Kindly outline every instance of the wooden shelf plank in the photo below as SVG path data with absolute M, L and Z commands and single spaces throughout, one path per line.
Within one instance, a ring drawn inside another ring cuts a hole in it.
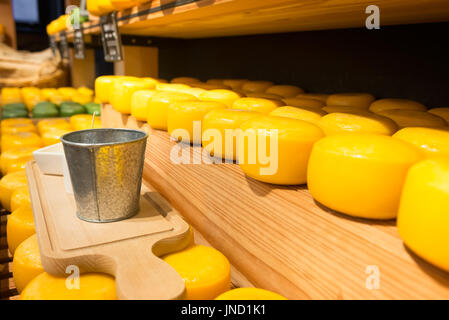
M 329 29 L 365 27 L 365 21 L 368 16 L 365 12 L 367 5 L 377 5 L 380 9 L 380 19 L 381 27 L 389 25 L 423 23 L 449 21 L 449 7 L 446 0 L 264 0 L 201 0 L 197 1 L 153 0 L 153 1 L 118 13 L 118 17 L 120 29 L 123 34 L 139 35 L 180 38 L 196 38 L 274 33 Z M 98 18 L 85 24 L 85 30 L 87 34 L 99 33 Z
M 130 117 L 116 112 L 109 106 L 105 106 L 102 116 L 103 126 L 142 128 L 151 132 L 147 147 L 143 178 L 150 183 L 180 211 L 186 219 L 215 247 L 224 253 L 235 267 L 241 272 L 256 286 L 279 292 L 289 298 L 308 299 L 449 299 L 449 274 L 434 267 L 417 257 L 405 247 L 397 232 L 394 221 L 382 222 L 350 218 L 327 209 L 315 203 L 305 186 L 284 187 L 262 183 L 246 177 L 236 164 L 175 164 L 170 161 L 170 153 L 175 142 L 170 140 L 166 132 L 154 130 Z M 370 274 L 365 272 L 372 266 L 378 267 L 380 274 L 380 288 L 371 290 L 367 288 L 366 282 Z M 194 157 L 200 157 L 200 148 L 190 148 Z

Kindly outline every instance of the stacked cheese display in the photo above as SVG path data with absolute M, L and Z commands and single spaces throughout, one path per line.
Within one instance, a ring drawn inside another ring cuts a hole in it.
M 449 203 L 449 189 L 440 176 L 449 175 L 449 108 L 429 109 L 419 102 L 403 99 L 378 99 L 367 93 L 324 94 L 306 93 L 299 87 L 290 85 L 276 85 L 269 81 L 252 81 L 244 79 L 211 79 L 206 82 L 190 77 L 174 78 L 171 83 L 151 78 L 106 76 L 96 79 L 97 97 L 104 103 L 110 103 L 115 110 L 147 122 L 154 129 L 167 131 L 173 138 L 187 143 L 200 144 L 210 156 L 223 160 L 236 161 L 247 176 L 263 182 L 285 185 L 307 184 L 312 195 L 318 202 L 331 209 L 356 217 L 372 219 L 398 219 L 399 232 L 406 244 L 420 256 L 444 269 L 449 270 L 449 229 L 444 209 Z M 417 209 L 418 192 L 426 195 L 422 207 L 427 208 L 425 214 Z
M 71 87 L 51 88 L 23 87 L 25 88 L 3 88 L 1 92 L 2 112 L 2 119 L 17 118 L 25 118 L 30 116 L 34 118 L 69 117 L 76 114 L 94 114 L 100 115 L 100 105 L 94 101 L 93 90 L 85 87 L 81 87 L 76 89 Z

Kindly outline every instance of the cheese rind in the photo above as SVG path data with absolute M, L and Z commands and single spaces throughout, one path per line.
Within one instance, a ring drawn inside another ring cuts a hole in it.
M 342 106 L 350 106 L 363 109 L 368 109 L 370 105 L 375 99 L 373 95 L 366 93 L 340 93 L 338 94 L 333 94 L 328 97 L 327 101 L 327 105 Z
M 32 132 L 18 132 L 20 133 L 7 134 L 1 135 L 1 148 L 2 152 L 12 149 L 22 147 L 34 147 L 38 148 L 43 146 L 42 140 L 36 133 Z
M 290 106 L 299 107 L 305 107 L 321 109 L 326 104 L 319 100 L 313 99 L 293 97 L 292 97 L 290 98 L 284 98 L 283 101 L 284 101 L 286 105 Z
M 33 159 L 33 152 L 39 147 L 19 147 L 21 148 L 16 148 L 5 151 L 1 153 L 0 158 L 0 165 L 1 171 L 3 175 L 16 171 L 19 171 L 18 166 L 19 163 L 23 163 Z
M 423 111 L 408 110 L 394 109 L 379 111 L 378 114 L 391 119 L 396 122 L 399 128 L 412 127 L 420 127 L 439 128 L 447 126 L 448 124 L 445 120 L 436 115 Z
M 433 108 L 428 110 L 429 113 L 436 115 L 442 118 L 447 122 L 449 123 L 449 108 Z
M 372 102 L 369 108 L 370 111 L 376 113 L 381 112 L 386 110 L 397 109 L 406 110 L 425 111 L 427 110 L 426 106 L 418 102 L 411 100 L 405 99 L 401 99 L 389 98 L 387 99 L 380 99 Z
M 241 96 L 241 95 L 233 91 L 225 89 L 217 89 L 213 90 L 210 90 L 203 93 L 199 95 L 199 99 L 203 101 L 211 101 L 220 102 L 224 104 L 229 107 L 231 107 L 235 101 L 242 97 Z
M 265 92 L 266 90 L 274 85 L 274 83 L 270 81 L 247 81 L 245 82 L 244 82 L 241 88 L 244 92 L 254 93 L 255 92 Z
M 348 134 L 328 136 L 315 143 L 310 158 L 307 174 L 307 182 L 309 190 L 315 200 L 331 209 L 356 217 L 375 219 L 392 219 L 396 217 L 398 209 L 400 196 L 407 171 L 413 164 L 421 160 L 423 156 L 417 148 L 405 142 L 386 136 L 370 134 Z
M 110 94 L 110 101 L 114 109 L 124 114 L 131 114 L 131 103 L 132 95 L 137 91 L 148 89 L 153 89 L 155 85 L 154 83 L 142 80 L 142 79 L 118 79 L 113 82 L 112 92 Z
M 25 205 L 31 206 L 31 201 L 28 186 L 23 186 L 16 189 L 12 192 L 10 203 L 11 203 L 11 211 L 13 212 L 20 207 L 20 206 Z
M 32 210 L 30 205 L 23 205 L 11 213 L 12 214 L 8 217 L 7 226 L 7 240 L 9 251 L 13 254 L 18 246 L 25 240 L 36 232 L 34 222 Z
M 148 89 L 146 90 L 141 90 L 137 91 L 132 95 L 131 102 L 131 115 L 135 117 L 138 120 L 142 121 L 146 121 L 147 120 L 149 104 L 152 96 L 158 91 L 154 90 Z
M 26 175 L 25 170 L 14 172 L 8 174 L 4 176 L 0 179 L 0 201 L 2 205 L 6 210 L 11 211 L 11 196 L 14 191 L 20 187 L 27 186 L 27 179 Z
M 409 128 L 404 128 L 395 133 L 393 137 L 410 143 L 421 149 L 425 153 L 427 157 L 442 156 L 449 156 L 449 131 L 445 130 L 438 129 L 432 128 L 411 127 Z
M 184 279 L 186 288 L 186 300 L 209 300 L 214 298 L 230 289 L 231 281 L 231 275 L 230 264 L 227 258 L 220 252 L 213 248 L 200 245 L 193 245 L 181 251 L 164 256 L 163 260 L 173 267 L 180 275 Z
M 304 108 L 288 106 L 284 106 L 275 109 L 268 114 L 271 116 L 278 116 L 290 118 L 310 122 L 316 125 L 325 114 L 327 113 L 319 109 L 309 108 Z
M 446 211 L 449 206 L 449 160 L 446 158 L 435 158 L 426 160 L 418 163 L 411 167 L 408 173 L 404 186 L 401 198 L 397 222 L 399 234 L 406 246 L 419 256 L 430 263 L 449 272 L 449 236 L 449 216 Z
M 241 98 L 237 100 L 232 104 L 232 108 L 235 109 L 251 111 L 258 112 L 265 114 L 269 113 L 278 107 L 285 105 L 282 101 L 276 100 L 266 99 L 260 98 L 244 97 L 246 98 Z
M 295 97 L 299 94 L 304 92 L 304 90 L 297 86 L 289 85 L 275 85 L 270 87 L 265 91 L 266 93 L 275 94 L 279 95 L 285 98 Z

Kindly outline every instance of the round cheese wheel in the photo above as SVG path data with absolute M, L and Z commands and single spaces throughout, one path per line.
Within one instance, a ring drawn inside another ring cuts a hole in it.
M 428 157 L 441 156 L 449 156 L 449 131 L 445 130 L 431 128 L 412 127 L 408 128 L 404 128 L 395 133 L 393 137 L 410 143 L 420 148 Z
M 1 136 L 1 148 L 2 152 L 12 149 L 22 147 L 35 147 L 37 148 L 42 147 L 43 144 L 41 139 L 36 133 L 32 132 L 20 132 L 18 133 L 10 134 L 6 134 Z
M 19 124 L 33 124 L 32 120 L 27 118 L 13 118 L 9 119 L 2 119 L 0 125 L 3 130 L 4 127 L 13 126 Z
M 340 93 L 338 94 L 333 94 L 328 97 L 327 101 L 327 105 L 340 106 L 350 106 L 363 109 L 368 109 L 370 105 L 375 99 L 373 95 L 366 93 Z
M 13 254 L 18 246 L 27 238 L 35 233 L 35 228 L 32 210 L 30 205 L 23 205 L 11 213 L 7 221 L 7 240 L 9 251 Z
M 10 203 L 12 194 L 16 189 L 20 187 L 27 186 L 27 180 L 25 170 L 10 173 L 4 176 L 0 180 L 0 201 L 2 205 L 6 210 L 11 211 L 11 207 Z
M 449 236 L 449 216 L 446 211 L 449 206 L 449 158 L 427 159 L 418 163 L 411 167 L 408 173 L 404 186 L 401 198 L 397 222 L 398 230 L 400 235 L 407 247 L 419 256 L 432 264 L 449 272 Z
M 386 110 L 397 109 L 408 110 L 423 111 L 427 110 L 426 106 L 418 102 L 412 100 L 388 98 L 389 99 L 380 99 L 375 101 L 370 104 L 369 110 L 375 113 L 381 112 Z
M 185 142 L 190 142 L 196 144 L 201 144 L 201 139 L 202 133 L 201 122 L 204 116 L 210 111 L 216 109 L 224 109 L 228 107 L 224 104 L 219 102 L 207 101 L 179 101 L 171 104 L 168 108 L 167 125 L 169 134 L 176 139 Z M 193 124 L 196 120 L 197 124 Z M 197 128 L 197 132 L 193 131 Z
M 322 101 L 325 105 L 330 94 L 311 93 L 301 93 L 297 95 L 296 98 L 300 98 L 316 100 Z
M 12 268 L 13 270 L 13 276 L 14 282 L 19 293 L 21 293 L 28 283 L 44 271 L 41 261 L 37 237 L 35 233 L 22 242 L 17 248 L 14 253 Z
M 20 88 L 2 88 L 1 91 L 1 104 L 4 105 L 12 103 L 22 103 L 23 101 L 21 92 Z
M 265 92 L 267 93 L 279 95 L 285 98 L 295 97 L 299 94 L 304 92 L 304 90 L 297 86 L 289 85 L 276 85 L 269 87 Z
M 237 288 L 226 292 L 217 297 L 215 300 L 287 300 L 286 298 L 276 293 L 267 290 L 256 288 Z
M 268 88 L 273 86 L 274 84 L 273 82 L 269 81 L 248 81 L 244 82 L 241 88 L 244 91 L 250 93 L 261 92 L 265 92 Z
M 112 76 L 101 76 L 95 79 L 95 94 L 98 99 L 103 103 L 108 103 L 110 98 L 110 94 L 113 84 L 114 80 L 118 79 L 120 77 L 118 76 L 114 76 L 110 75 Z
M 389 118 L 396 122 L 396 123 L 400 128 L 411 127 L 443 127 L 449 124 L 443 119 L 437 116 L 427 112 L 423 111 L 406 110 L 398 109 L 391 109 L 389 110 L 381 111 L 377 113 Z
M 256 98 L 270 99 L 275 100 L 282 101 L 283 97 L 279 95 L 275 94 L 268 93 L 262 92 L 263 93 L 257 92 L 255 93 L 248 93 L 244 95 L 244 96 Z
M 72 130 L 59 129 L 55 128 L 56 129 L 48 130 L 41 135 L 41 136 L 44 146 L 48 146 L 61 142 L 60 139 L 62 136 L 68 133 L 72 132 Z
M 27 123 L 20 123 L 13 125 L 5 126 L 1 128 L 1 133 L 4 134 L 9 134 L 21 132 L 37 132 L 37 128 L 33 124 Z
M 246 98 L 241 98 L 237 100 L 232 104 L 232 109 L 236 109 L 259 112 L 265 114 L 269 113 L 278 107 L 285 105 L 282 101 L 268 99 L 258 98 L 244 97 Z
M 137 91 L 132 95 L 131 104 L 131 115 L 135 117 L 138 120 L 142 121 L 146 121 L 147 120 L 148 112 L 148 108 L 151 97 L 158 91 L 155 90 L 148 89 L 146 90 L 141 90 Z
M 69 122 L 64 119 L 46 119 L 38 122 L 37 126 L 40 135 L 43 135 L 46 131 L 55 129 L 66 130 L 72 130 L 72 128 Z
M 175 77 L 177 78 L 173 78 L 170 82 L 170 83 L 189 84 L 187 85 L 193 84 L 197 83 L 202 81 L 198 79 L 193 77 Z
M 321 109 L 324 111 L 328 113 L 344 113 L 357 114 L 362 112 L 363 113 L 368 113 L 369 111 L 365 109 L 362 109 L 349 106 L 325 106 Z
M 100 10 L 102 15 L 103 15 L 112 11 L 115 9 L 112 5 L 111 0 L 96 0 L 97 2 L 97 4 Z
M 20 296 L 20 300 L 116 300 L 117 298 L 115 282 L 114 278 L 108 275 L 99 273 L 93 273 L 81 274 L 79 278 L 79 289 L 68 288 L 66 282 L 68 277 L 56 277 L 44 272 L 37 276 L 25 287 Z
M 5 175 L 10 172 L 19 171 L 17 168 L 17 165 L 19 162 L 28 161 L 34 158 L 32 153 L 38 148 L 30 147 L 19 147 L 21 148 L 16 148 L 5 151 L 1 153 L 0 158 L 0 164 L 1 172 Z
M 290 118 L 310 122 L 316 125 L 325 114 L 327 113 L 319 109 L 309 108 L 305 108 L 288 106 L 284 106 L 275 109 L 268 114 L 271 116 L 278 116 Z
M 220 102 L 224 104 L 229 107 L 231 107 L 235 101 L 242 97 L 237 93 L 230 90 L 222 89 L 216 89 L 214 90 L 210 90 L 200 94 L 199 99 L 203 101 L 211 101 Z
M 192 88 L 188 85 L 184 84 L 163 83 L 158 83 L 156 86 L 156 90 L 159 91 L 171 91 L 178 92 L 185 89 Z
M 57 89 L 60 94 L 62 94 L 62 95 L 66 101 L 71 101 L 73 95 L 77 94 L 77 90 L 75 88 L 69 87 L 61 87 Z
M 195 96 L 197 98 L 199 98 L 201 94 L 207 91 L 207 90 L 200 88 L 186 88 L 184 89 L 180 89 L 179 92 L 189 94 Z
M 209 300 L 214 298 L 230 289 L 231 281 L 230 276 L 230 264 L 226 257 L 220 252 L 213 248 L 200 245 L 193 245 L 181 251 L 164 256 L 162 259 L 175 269 L 185 281 L 186 291 L 186 300 Z
M 222 83 L 230 87 L 234 90 L 242 89 L 243 84 L 249 81 L 248 79 L 223 79 Z
M 332 135 L 346 133 L 370 133 L 384 135 L 391 135 L 397 131 L 398 127 L 391 119 L 367 112 L 366 113 L 360 112 L 356 114 L 342 113 L 331 113 L 324 116 L 318 122 L 319 127 L 324 131 L 326 135 Z
M 242 171 L 251 178 L 261 181 L 276 184 L 289 185 L 304 184 L 306 181 L 306 175 L 309 156 L 314 143 L 325 135 L 320 128 L 313 124 L 308 122 L 284 117 L 266 116 L 262 116 L 248 121 L 241 125 L 242 133 L 238 136 L 237 159 Z
M 257 112 L 234 109 L 215 109 L 204 116 L 202 123 L 203 132 L 202 141 L 203 148 L 207 150 L 210 155 L 219 158 L 231 160 L 236 160 L 236 154 L 237 138 L 241 124 L 251 119 L 262 116 Z
M 131 99 L 133 94 L 137 91 L 146 89 L 150 89 L 154 88 L 154 84 L 140 79 L 118 79 L 113 82 L 113 86 L 112 91 L 110 97 L 110 101 L 114 109 L 122 113 L 127 114 L 131 114 Z
M 10 205 L 11 207 L 11 212 L 13 212 L 22 206 L 31 206 L 31 201 L 28 186 L 23 186 L 14 190 L 11 195 Z
M 75 131 L 80 130 L 82 130 L 91 129 L 92 125 L 92 120 L 93 116 L 92 115 L 84 114 L 76 114 L 78 115 L 71 116 L 70 119 L 70 125 Z M 94 120 L 94 123 L 93 128 L 101 128 L 101 120 L 100 118 L 96 116 Z
M 122 10 L 133 7 L 134 6 L 138 4 L 140 2 L 137 0 L 109 0 L 114 10 Z
M 286 105 L 290 106 L 299 107 L 320 108 L 324 107 L 325 103 L 319 100 L 314 99 L 304 98 L 292 97 L 294 98 L 284 98 L 283 101 L 284 101 Z
M 93 101 L 93 96 L 91 95 L 77 93 L 73 96 L 72 97 L 72 102 L 75 102 L 81 104 L 79 105 L 84 105 L 88 103 Z
M 427 111 L 430 113 L 436 115 L 442 118 L 447 122 L 449 123 L 449 108 L 433 108 Z
M 331 209 L 356 217 L 375 219 L 392 219 L 396 217 L 399 204 L 399 200 L 406 174 L 410 166 L 422 159 L 422 154 L 417 148 L 405 142 L 386 136 L 370 134 L 348 134 L 328 136 L 315 143 L 310 158 L 307 176 L 308 189 L 315 200 Z
M 147 121 L 150 126 L 154 129 L 167 130 L 168 111 L 168 107 L 173 103 L 179 101 L 193 101 L 197 100 L 195 96 L 188 94 L 180 92 L 166 91 L 158 92 L 151 97 L 148 107 Z

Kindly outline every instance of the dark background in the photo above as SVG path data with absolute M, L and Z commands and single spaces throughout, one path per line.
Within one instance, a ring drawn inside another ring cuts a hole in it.
M 388 97 L 408 98 L 422 102 L 429 107 L 449 107 L 449 47 L 448 43 L 449 23 L 424 24 L 391 26 L 381 26 L 381 30 L 353 29 L 331 30 L 265 35 L 166 41 L 159 46 L 159 67 L 160 77 L 170 79 L 177 76 L 195 76 L 205 81 L 210 78 L 245 78 L 257 80 L 270 80 L 280 84 L 294 84 L 303 87 L 306 91 L 323 93 L 342 92 L 369 92 L 379 98 Z M 64 0 L 39 0 L 40 14 L 40 25 L 17 24 L 18 49 L 41 50 L 49 46 L 45 28 L 49 22 L 64 13 Z M 113 73 L 113 66 L 104 62 L 102 49 L 98 48 L 96 54 L 96 69 L 98 74 Z

